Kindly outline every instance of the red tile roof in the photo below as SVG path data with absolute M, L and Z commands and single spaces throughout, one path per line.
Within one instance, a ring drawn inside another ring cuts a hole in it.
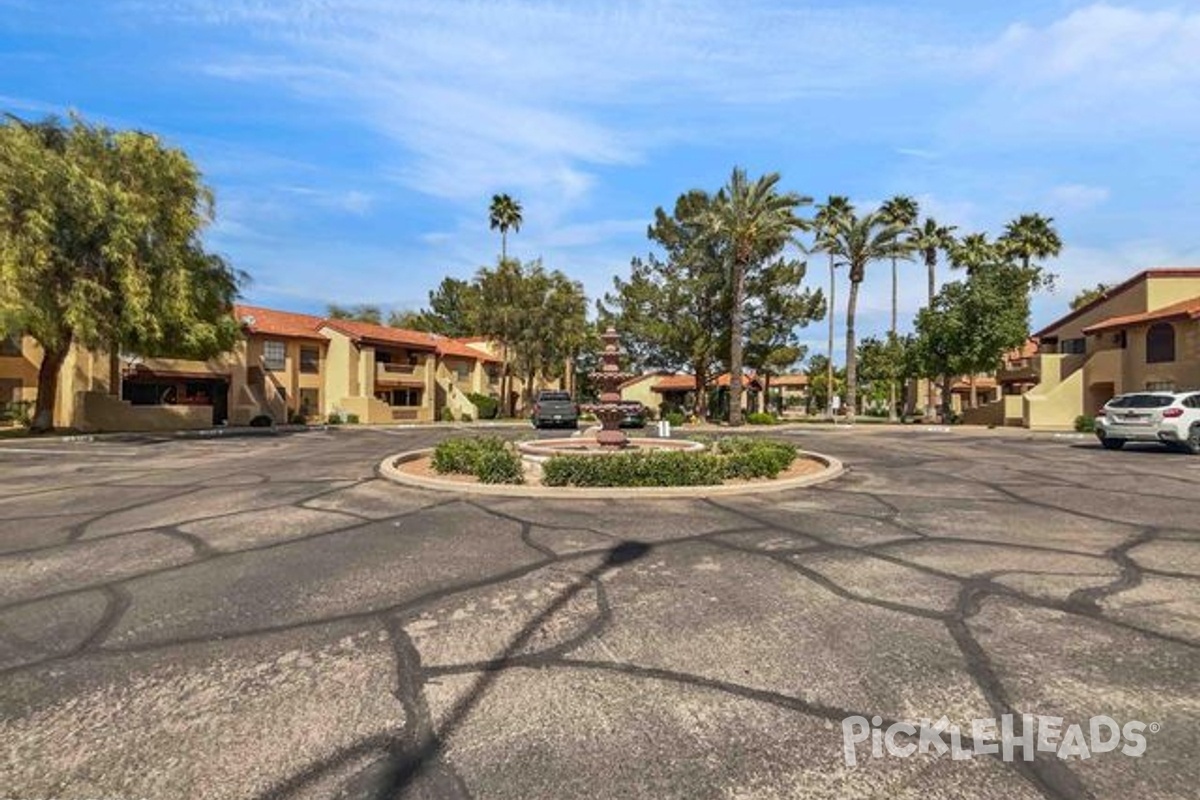
M 444 356 L 448 355 L 476 360 L 499 362 L 498 358 L 450 338 L 434 334 L 351 320 L 337 319 L 322 320 L 322 327 L 326 327 L 344 334 L 356 342 L 363 341 L 374 344 L 397 345 L 412 349 L 431 351 Z
M 807 375 L 803 374 L 792 374 L 788 375 L 771 376 L 770 380 L 770 386 L 789 387 L 804 387 L 808 385 L 809 379 Z
M 234 315 L 248 333 L 257 334 L 321 340 L 325 338 L 319 333 L 319 329 L 324 320 L 319 317 L 246 305 L 234 305 Z
M 994 377 L 981 376 L 976 378 L 975 385 L 977 391 L 988 391 L 996 388 L 996 381 Z M 952 391 L 957 392 L 969 392 L 970 388 L 970 382 L 969 377 L 959 377 L 952 385 Z
M 1180 319 L 1200 319 L 1200 297 L 1197 297 L 1151 311 L 1109 318 L 1084 329 L 1084 334 L 1090 334 L 1103 332 L 1161 320 Z
M 743 387 L 750 386 L 756 386 L 761 387 L 761 383 L 754 372 L 748 371 L 744 373 L 742 383 Z M 718 387 L 726 387 L 730 386 L 731 380 L 731 373 L 726 372 L 719 376 L 714 380 L 709 383 Z
M 696 379 L 695 375 L 681 374 L 675 375 L 666 375 L 661 377 L 651 388 L 652 391 L 659 392 L 669 392 L 692 391 L 696 389 Z
M 1110 299 L 1151 278 L 1169 278 L 1176 277 L 1193 278 L 1200 277 L 1200 268 L 1194 267 L 1179 267 L 1177 268 L 1156 268 L 1142 271 L 1120 284 L 1111 288 L 1085 305 L 1071 311 L 1067 314 L 1033 334 L 1033 338 L 1040 339 L 1055 329 L 1062 326 Z

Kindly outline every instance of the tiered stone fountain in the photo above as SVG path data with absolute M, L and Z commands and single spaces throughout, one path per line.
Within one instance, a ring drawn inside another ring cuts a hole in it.
M 521 443 L 517 447 L 528 462 L 540 462 L 554 455 L 576 455 L 601 456 L 633 450 L 661 449 L 684 450 L 702 450 L 706 447 L 701 443 L 681 439 L 629 438 L 619 427 L 625 413 L 621 407 L 620 385 L 635 375 L 621 371 L 619 334 L 610 326 L 601 337 L 604 347 L 601 356 L 601 370 L 589 374 L 589 378 L 600 388 L 599 402 L 583 406 L 583 410 L 594 414 L 602 427 L 592 435 L 587 433 L 569 438 L 535 440 Z
M 601 424 L 601 430 L 595 434 L 595 440 L 602 448 L 622 449 L 629 445 L 629 438 L 619 427 L 625 414 L 620 405 L 621 398 L 620 385 L 635 375 L 621 371 L 619 364 L 620 353 L 619 344 L 619 336 L 611 325 L 601 337 L 604 347 L 601 357 L 601 371 L 589 373 L 589 378 L 600 388 L 599 403 L 583 406 L 584 410 L 594 414 Z

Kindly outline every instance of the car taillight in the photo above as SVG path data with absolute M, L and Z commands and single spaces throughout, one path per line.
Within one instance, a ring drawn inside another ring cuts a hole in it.
M 1166 409 L 1162 413 L 1163 418 L 1175 418 L 1179 417 L 1183 415 L 1183 409 L 1174 407 Z

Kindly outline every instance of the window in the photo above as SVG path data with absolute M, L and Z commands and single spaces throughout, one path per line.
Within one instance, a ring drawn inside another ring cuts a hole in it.
M 307 374 L 317 374 L 319 371 L 320 359 L 320 352 L 318 348 L 314 347 L 306 347 L 302 346 L 300 349 L 300 372 Z
M 276 341 L 265 341 L 263 349 L 263 358 L 265 366 L 271 370 L 281 370 L 285 369 L 286 357 L 286 346 L 284 342 Z
M 1086 338 L 1076 338 L 1074 339 L 1066 339 L 1061 342 L 1060 347 L 1060 353 L 1065 354 L 1072 354 L 1081 355 L 1086 353 Z
M 376 398 L 392 406 L 413 407 L 417 407 L 421 406 L 421 398 L 422 390 L 417 388 L 404 388 L 398 389 L 381 391 L 376 393 Z
M 1170 381 L 1158 381 L 1156 382 L 1147 382 L 1146 387 L 1146 391 L 1159 392 L 1174 392 L 1175 388 L 1174 382 Z M 1155 406 L 1139 406 L 1135 405 L 1132 407 L 1164 407 L 1170 404 L 1171 398 L 1162 398 L 1166 400 Z
M 1183 403 L 1184 407 L 1200 409 L 1200 394 L 1194 394 L 1184 400 Z
M 1149 327 L 1146 336 L 1146 363 L 1168 363 L 1175 361 L 1175 329 L 1170 323 L 1157 323 Z
M 19 357 L 22 355 L 21 344 L 21 339 L 19 335 L 11 335 L 0 338 L 0 356 L 13 357 Z
M 471 375 L 471 365 L 466 363 L 455 363 L 453 368 L 458 382 L 469 382 Z

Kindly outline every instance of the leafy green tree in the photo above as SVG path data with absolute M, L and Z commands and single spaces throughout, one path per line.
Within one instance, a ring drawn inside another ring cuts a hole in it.
M 723 347 L 728 344 L 728 280 L 720 251 L 708 233 L 707 220 L 714 199 L 706 192 L 694 189 L 679 196 L 671 213 L 659 207 L 646 235 L 664 251 L 663 259 L 651 253 L 647 259 L 633 258 L 629 279 L 614 278 L 613 288 L 597 307 L 602 325 L 613 324 L 622 336 L 622 344 L 629 352 L 635 369 L 688 370 L 697 376 L 699 387 L 704 387 L 720 364 Z M 707 415 L 707 391 L 697 391 L 694 396 L 694 412 L 700 419 Z
M 435 289 L 429 292 L 429 308 L 418 311 L 393 312 L 389 321 L 391 326 L 418 330 L 453 337 L 471 336 L 478 333 L 479 295 L 478 285 L 470 281 L 447 277 Z
M 707 216 L 709 232 L 725 260 L 730 282 L 729 368 L 731 375 L 729 397 L 729 424 L 736 427 L 742 424 L 741 398 L 743 374 L 745 305 L 747 280 L 765 264 L 778 257 L 785 247 L 807 223 L 795 214 L 798 207 L 812 203 L 811 199 L 792 192 L 781 193 L 777 188 L 780 177 L 778 173 L 767 173 L 751 183 L 742 168 L 734 168 L 728 183 L 719 191 Z
M 1088 289 L 1081 290 L 1070 302 L 1070 308 L 1074 310 L 1078 309 L 1102 297 L 1112 288 L 1110 284 L 1098 283 L 1095 287 Z
M 531 402 L 535 383 L 544 379 L 564 377 L 567 364 L 575 361 L 588 335 L 586 316 L 587 301 L 582 286 L 559 271 L 546 271 L 538 261 L 522 270 L 518 299 L 518 326 L 512 342 L 514 369 L 524 380 L 525 406 Z
M 778 259 L 757 272 L 747 283 L 747 303 L 744 356 L 747 365 L 763 378 L 764 397 L 769 398 L 771 377 L 787 371 L 807 354 L 807 348 L 799 343 L 798 330 L 813 320 L 820 320 L 826 311 L 823 291 L 802 289 L 807 264 L 799 260 Z
M 873 261 L 890 258 L 899 246 L 899 239 L 902 229 L 888 222 L 877 210 L 861 217 L 853 216 L 842 219 L 831 240 L 831 250 L 839 262 L 846 265 L 849 273 L 850 286 L 846 318 L 846 401 L 850 415 L 857 413 L 857 347 L 855 325 L 858 293 L 868 265 Z
M 349 306 L 344 306 L 333 303 L 327 304 L 326 316 L 331 319 L 336 319 L 361 322 L 378 325 L 382 324 L 383 317 L 381 308 L 377 305 L 369 304 L 360 304 Z
M 882 407 L 890 404 L 889 417 L 894 419 L 897 405 L 896 386 L 911 375 L 910 357 L 908 351 L 912 345 L 912 337 L 889 336 L 885 338 L 869 337 L 859 343 L 857 356 L 858 380 L 867 387 L 866 395 L 873 406 Z
M 488 336 L 501 343 L 501 407 L 507 417 L 514 414 L 512 399 L 510 368 L 510 347 L 517 339 L 521 331 L 521 306 L 524 287 L 524 271 L 520 262 L 502 258 L 495 268 L 484 268 L 479 271 L 475 279 L 480 301 L 477 319 L 480 334 Z
M 814 410 L 830 409 L 833 396 L 844 397 L 845 385 L 845 371 L 841 368 L 835 368 L 829 361 L 827 357 L 821 354 L 816 354 L 809 357 L 806 373 L 809 379 L 809 393 L 810 413 Z M 830 392 L 831 385 L 834 389 Z
M 948 253 L 957 245 L 954 236 L 955 226 L 941 226 L 933 217 L 928 217 L 910 232 L 910 243 L 920 255 L 926 267 L 927 275 L 927 290 L 928 304 L 932 305 L 937 290 L 936 275 L 939 253 Z M 935 413 L 934 392 L 933 383 L 930 381 L 926 399 L 925 416 L 931 419 Z
M 935 298 L 935 302 L 919 313 L 912 363 L 922 377 L 942 380 L 943 418 L 950 419 L 950 386 L 955 375 L 977 373 L 994 369 L 1006 352 L 1022 345 L 1028 337 L 1030 284 L 1033 278 L 1023 266 L 1000 261 L 978 267 L 966 280 L 946 284 Z
M 501 231 L 502 245 L 501 261 L 507 261 L 507 233 L 510 228 L 518 233 L 523 222 L 522 207 L 520 203 L 507 194 L 497 194 L 492 197 L 489 212 L 490 229 Z
M 526 402 L 538 380 L 564 376 L 568 364 L 576 360 L 587 338 L 586 299 L 581 285 L 559 271 L 546 271 L 539 261 L 524 264 L 512 259 L 500 262 L 495 269 L 480 269 L 474 284 L 478 297 L 478 309 L 474 316 L 480 332 L 501 342 L 503 348 L 501 384 L 506 413 L 513 414 L 511 380 L 513 373 L 525 379 Z
M 157 137 L 137 131 L 119 131 L 89 124 L 76 116 L 66 123 L 52 118 L 35 124 L 11 117 L 0 126 L 0 329 L 28 334 L 40 344 L 44 353 L 38 376 L 38 394 L 31 427 L 38 431 L 50 430 L 60 369 L 72 344 L 118 352 L 203 358 L 231 348 L 240 334 L 231 310 L 244 276 L 204 249 L 201 234 L 213 218 L 213 199 L 194 164 L 183 151 L 165 146 Z

